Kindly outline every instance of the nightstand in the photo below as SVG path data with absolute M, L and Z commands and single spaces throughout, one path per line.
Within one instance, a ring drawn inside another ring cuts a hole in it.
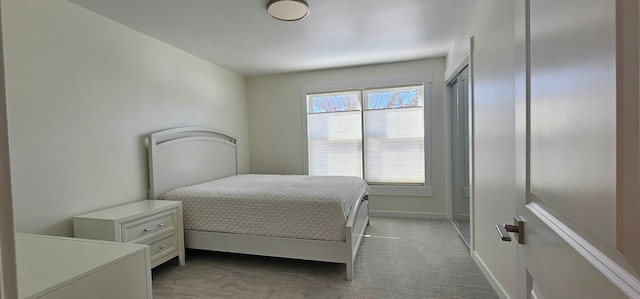
M 74 237 L 127 243 L 144 244 L 150 246 L 151 264 L 152 268 L 177 256 L 181 267 L 185 264 L 185 258 L 182 213 L 182 203 L 178 201 L 154 200 L 144 200 L 137 202 L 105 209 L 73 217 Z

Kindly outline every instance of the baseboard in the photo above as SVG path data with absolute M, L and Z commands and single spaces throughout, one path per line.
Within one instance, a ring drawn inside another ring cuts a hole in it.
M 469 243 L 464 237 L 461 231 L 460 230 L 458 225 L 452 220 L 451 221 L 451 222 L 453 226 L 456 230 L 458 234 L 467 247 L 469 249 L 470 249 L 470 245 Z
M 370 216 L 377 217 L 405 218 L 420 219 L 447 219 L 446 213 L 434 213 L 416 212 L 394 211 L 374 210 L 370 210 Z
M 476 252 L 473 252 L 471 256 L 474 261 L 497 294 L 501 299 L 510 299 L 503 287 L 500 284 L 492 273 L 487 267 L 483 260 L 478 256 Z
M 454 219 L 456 219 L 466 221 L 470 221 L 470 214 L 459 214 L 455 216 L 454 215 Z

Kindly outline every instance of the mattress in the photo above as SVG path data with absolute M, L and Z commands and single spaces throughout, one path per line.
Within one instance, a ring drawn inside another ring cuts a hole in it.
M 342 176 L 269 175 L 261 175 L 252 174 L 234 176 L 176 189 L 164 194 L 160 199 L 183 201 L 184 225 L 185 230 L 206 231 L 263 236 L 332 241 L 345 241 L 345 226 L 351 207 L 369 191 L 367 185 L 361 178 Z

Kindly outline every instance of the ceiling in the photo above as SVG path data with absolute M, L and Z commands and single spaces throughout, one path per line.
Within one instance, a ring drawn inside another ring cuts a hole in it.
M 271 18 L 266 12 L 266 0 L 69 0 L 69 1 L 113 20 L 246 77 L 288 72 L 402 61 L 433 57 L 444 57 L 458 36 L 464 33 L 470 16 L 477 0 L 307 0 L 311 11 L 305 19 L 295 22 L 284 22 Z

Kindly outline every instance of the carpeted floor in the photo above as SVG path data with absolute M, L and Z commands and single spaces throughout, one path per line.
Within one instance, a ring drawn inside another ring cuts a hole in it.
M 363 240 L 356 262 L 354 281 L 345 281 L 345 265 L 329 263 L 191 250 L 187 250 L 187 265 L 179 268 L 174 259 L 153 269 L 153 291 L 155 299 L 174 298 L 499 298 L 470 257 L 467 249 L 450 222 L 442 220 L 421 220 L 373 217 L 366 233 L 371 236 Z

